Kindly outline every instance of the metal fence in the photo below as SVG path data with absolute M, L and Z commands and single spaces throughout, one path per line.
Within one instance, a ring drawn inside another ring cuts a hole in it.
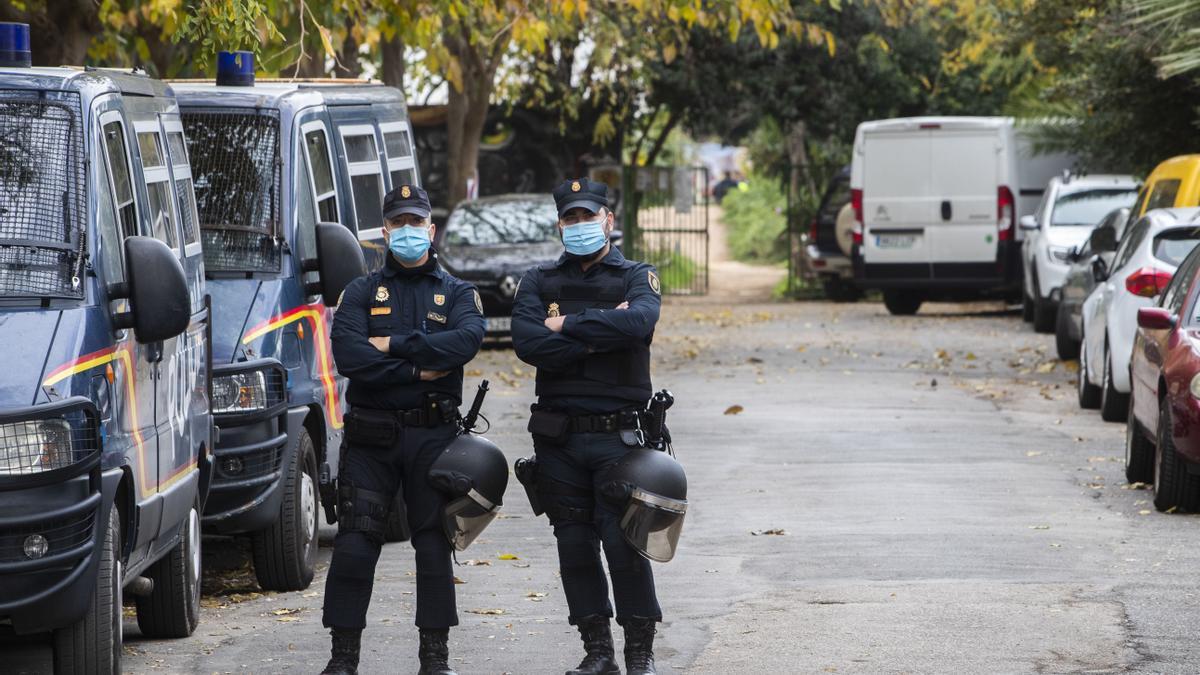
M 708 292 L 709 255 L 708 172 L 704 167 L 625 167 L 620 202 L 626 257 L 654 264 L 658 270 L 663 294 L 680 295 L 702 295 Z

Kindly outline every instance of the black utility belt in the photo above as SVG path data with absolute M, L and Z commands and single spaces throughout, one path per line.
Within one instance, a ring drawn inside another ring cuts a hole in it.
M 606 414 L 570 415 L 565 412 L 540 408 L 536 404 L 531 409 L 531 415 L 528 427 L 530 433 L 554 442 L 564 442 L 571 433 L 620 433 L 623 441 L 627 435 L 640 446 L 641 442 L 643 424 L 642 413 L 635 409 Z
M 402 428 L 432 428 L 456 423 L 460 418 L 456 402 L 450 397 L 428 396 L 425 404 L 420 408 L 401 410 L 390 410 L 354 407 L 347 412 L 344 418 L 344 431 L 346 440 L 352 444 L 384 447 L 394 445 Z

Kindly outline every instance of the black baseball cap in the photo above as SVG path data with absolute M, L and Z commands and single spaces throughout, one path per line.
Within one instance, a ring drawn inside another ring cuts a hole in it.
M 419 186 L 404 184 L 394 189 L 385 196 L 382 207 L 384 220 L 390 219 L 403 214 L 412 214 L 424 218 L 429 218 L 431 213 L 431 205 L 426 191 Z
M 604 182 L 592 182 L 587 178 L 568 179 L 554 189 L 553 194 L 560 218 L 573 208 L 584 208 L 594 213 L 598 212 L 603 207 L 608 207 L 608 187 Z

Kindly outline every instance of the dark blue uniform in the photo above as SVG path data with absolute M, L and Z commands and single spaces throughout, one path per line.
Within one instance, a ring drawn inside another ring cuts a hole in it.
M 428 483 L 429 467 L 456 436 L 457 425 L 429 412 L 429 395 L 452 399 L 454 408 L 461 403 L 464 364 L 473 358 L 482 344 L 485 324 L 478 295 L 473 286 L 452 276 L 439 267 L 433 250 L 428 263 L 418 268 L 402 268 L 390 254 L 383 269 L 355 280 L 346 288 L 336 312 L 331 333 L 332 348 L 338 371 L 348 379 L 347 437 L 339 470 L 339 530 L 327 579 L 323 622 L 328 628 L 363 629 L 389 506 L 398 488 L 402 487 L 412 545 L 416 550 L 417 584 L 416 626 L 440 630 L 457 624 L 450 546 L 439 520 L 446 499 Z M 353 419 L 358 414 L 390 417 L 397 423 L 395 437 L 388 443 L 365 443 L 352 438 Z M 390 336 L 390 353 L 380 352 L 367 338 Z M 420 379 L 421 370 L 449 372 L 446 376 L 428 382 Z M 348 499 L 352 506 L 343 513 L 342 506 Z
M 512 334 L 515 351 L 522 360 L 538 368 L 538 406 L 586 421 L 622 411 L 644 408 L 652 393 L 649 375 L 649 348 L 661 306 L 658 277 L 652 265 L 626 260 L 615 246 L 585 272 L 578 260 L 564 254 L 556 263 L 529 270 L 519 285 L 512 318 Z M 562 580 L 570 611 L 570 623 L 589 616 L 614 616 L 599 551 L 602 543 L 612 581 L 618 623 L 631 618 L 662 620 L 649 562 L 624 541 L 615 508 L 598 494 L 604 472 L 631 449 L 612 431 L 572 432 L 561 442 L 534 434 L 539 492 L 557 540 Z M 548 316 L 565 316 L 561 334 L 543 325 Z M 627 300 L 629 309 L 613 309 Z

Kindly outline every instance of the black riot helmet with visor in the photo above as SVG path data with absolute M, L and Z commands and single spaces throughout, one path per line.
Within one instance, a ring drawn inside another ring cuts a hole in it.
M 626 541 L 644 557 L 657 562 L 667 562 L 673 559 L 687 509 L 687 481 L 682 467 L 676 459 L 666 452 L 645 448 L 637 448 L 629 452 L 610 468 L 601 486 L 601 494 L 619 509 L 620 517 L 619 524 Z

